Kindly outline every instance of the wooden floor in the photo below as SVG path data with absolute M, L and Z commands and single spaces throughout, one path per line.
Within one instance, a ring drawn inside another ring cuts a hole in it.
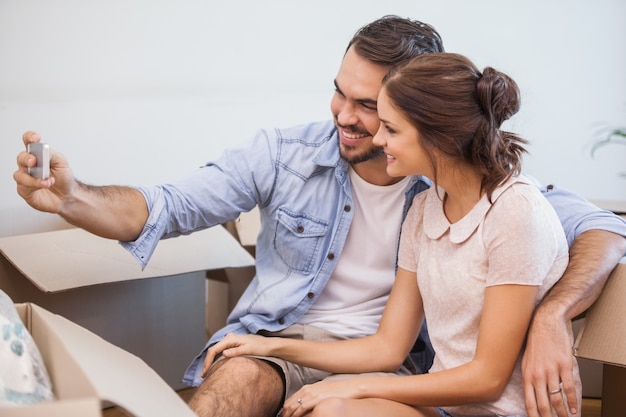
M 582 417 L 601 417 L 601 400 L 597 399 L 583 398 L 582 411 Z
M 584 398 L 582 408 L 582 417 L 601 417 L 601 400 L 595 399 Z M 119 408 L 114 407 L 103 410 L 103 417 L 133 417 L 132 415 Z M 189 389 L 185 389 L 178 392 L 182 399 L 187 402 L 193 394 L 195 389 L 191 388 Z

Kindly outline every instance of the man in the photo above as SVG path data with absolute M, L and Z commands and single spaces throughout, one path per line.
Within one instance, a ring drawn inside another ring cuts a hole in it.
M 39 181 L 27 175 L 27 168 L 36 162 L 25 151 L 18 155 L 18 170 L 14 175 L 20 195 L 35 209 L 61 214 L 68 222 L 104 237 L 119 240 L 145 266 L 159 240 L 226 222 L 258 205 L 262 224 L 257 243 L 257 274 L 230 315 L 227 326 L 212 336 L 210 345 L 229 332 L 270 334 L 275 336 L 325 339 L 358 337 L 375 331 L 393 281 L 400 224 L 415 194 L 430 186 L 428 178 L 390 178 L 386 172 L 386 161 L 381 149 L 371 143 L 379 125 L 376 103 L 382 79 L 390 67 L 418 54 L 443 51 L 441 40 L 436 31 L 425 23 L 387 16 L 361 28 L 350 42 L 335 81 L 336 90 L 330 103 L 334 122 L 313 123 L 288 129 L 260 132 L 249 147 L 227 151 L 223 156 L 184 179 L 171 185 L 139 189 L 113 186 L 95 187 L 76 181 L 64 157 L 52 151 L 50 180 Z M 561 417 L 567 416 L 563 396 L 549 394 L 549 390 L 561 383 L 570 407 L 579 407 L 571 374 L 576 371 L 571 348 L 570 320 L 588 307 L 598 295 L 610 271 L 626 250 L 626 224 L 619 218 L 563 191 L 551 188 L 544 193 L 558 211 L 571 244 L 571 263 L 565 275 L 538 309 L 531 328 L 525 360 L 524 374 L 529 416 L 551 416 L 551 404 Z M 302 385 L 326 378 L 342 377 L 300 367 L 274 358 L 237 358 L 219 360 L 208 369 L 203 369 L 204 350 L 189 368 L 183 381 L 199 387 L 189 404 L 199 416 L 272 416 L 280 409 L 283 399 Z M 418 364 L 425 372 L 429 365 L 427 336 L 423 334 L 416 344 Z M 29 131 L 23 138 L 25 143 L 40 140 L 38 135 Z M 398 372 L 413 371 L 410 363 Z

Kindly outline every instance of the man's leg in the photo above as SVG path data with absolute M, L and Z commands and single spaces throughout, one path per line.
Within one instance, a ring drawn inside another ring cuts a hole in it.
M 190 408 L 200 417 L 239 417 L 243 416 L 258 417 L 273 417 L 282 405 L 284 386 L 283 378 L 276 367 L 260 359 L 245 357 L 237 357 L 229 359 L 223 359 L 214 364 L 205 380 L 198 388 L 189 402 Z

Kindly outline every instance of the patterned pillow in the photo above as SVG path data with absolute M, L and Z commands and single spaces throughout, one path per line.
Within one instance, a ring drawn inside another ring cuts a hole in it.
M 50 380 L 39 351 L 30 334 L 20 319 L 13 302 L 4 292 L 0 290 L 0 405 L 23 405 L 34 404 L 53 399 Z

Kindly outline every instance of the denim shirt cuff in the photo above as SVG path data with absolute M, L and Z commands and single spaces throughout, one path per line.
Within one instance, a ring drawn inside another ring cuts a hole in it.
M 147 265 L 159 242 L 163 234 L 163 230 L 166 224 L 162 217 L 166 215 L 164 200 L 153 194 L 150 199 L 146 189 L 137 188 L 144 196 L 148 205 L 149 213 L 148 219 L 140 235 L 136 240 L 129 242 L 120 241 L 121 246 L 131 253 L 139 263 L 143 270 Z

